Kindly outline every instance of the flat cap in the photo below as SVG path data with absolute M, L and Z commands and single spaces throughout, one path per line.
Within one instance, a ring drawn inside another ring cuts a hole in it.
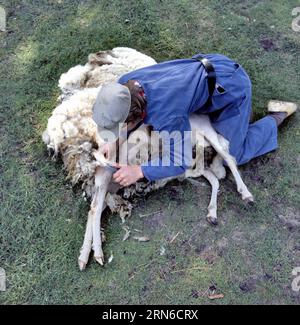
M 131 101 L 131 97 L 130 92 L 128 88 L 116 82 L 114 82 L 102 86 L 97 96 L 95 103 L 93 107 L 93 119 L 96 123 L 98 127 L 98 132 L 102 133 L 106 132 L 112 134 L 117 138 L 119 137 L 119 125 L 124 123 L 129 113 Z M 108 136 L 106 139 L 110 138 Z

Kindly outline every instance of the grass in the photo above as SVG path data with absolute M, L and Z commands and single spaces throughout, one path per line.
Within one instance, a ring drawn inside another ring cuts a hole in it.
M 132 240 L 122 242 L 123 232 L 118 216 L 106 216 L 105 227 L 108 239 L 104 249 L 107 257 L 113 251 L 114 261 L 102 268 L 92 262 L 84 273 L 78 271 L 76 259 L 83 237 L 88 206 L 82 199 L 80 191 L 70 188 L 60 162 L 54 163 L 49 159 L 41 137 L 58 95 L 57 82 L 60 75 L 74 65 L 84 63 L 89 53 L 118 46 L 133 47 L 155 58 L 159 61 L 190 56 L 196 53 L 220 52 L 240 62 L 248 72 L 253 82 L 253 107 L 257 119 L 265 114 L 267 101 L 272 98 L 300 102 L 299 84 L 300 68 L 300 34 L 292 30 L 292 9 L 300 5 L 297 0 L 289 2 L 260 0 L 243 1 L 191 0 L 160 1 L 156 0 L 125 1 L 35 0 L 0 0 L 0 5 L 7 9 L 7 33 L 0 34 L 0 121 L 1 125 L 0 158 L 0 264 L 7 272 L 7 291 L 0 294 L 0 304 L 229 304 L 300 304 L 300 294 L 291 290 L 292 268 L 300 266 L 299 229 L 279 217 L 284 216 L 290 220 L 299 220 L 300 210 L 299 177 L 300 166 L 299 117 L 295 116 L 282 128 L 279 138 L 280 147 L 278 151 L 256 160 L 241 169 L 245 181 L 256 197 L 255 207 L 245 206 L 237 195 L 231 175 L 222 184 L 219 199 L 220 226 L 212 228 L 204 221 L 210 192 L 210 186 L 195 186 L 187 182 L 172 184 L 140 201 L 132 216 L 127 222 L 131 229 L 138 228 L 152 239 L 147 243 L 138 243 Z M 215 301 L 208 300 L 207 292 L 214 286 L 225 298 Z M 143 219 L 139 215 L 159 210 L 163 212 Z M 170 240 L 179 232 L 178 236 L 171 245 Z M 166 254 L 159 255 L 163 246 Z

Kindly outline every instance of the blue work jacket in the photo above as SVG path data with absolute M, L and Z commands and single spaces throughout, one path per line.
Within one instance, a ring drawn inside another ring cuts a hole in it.
M 157 131 L 179 132 L 182 136 L 171 139 L 169 152 L 170 158 L 167 167 L 161 158 L 154 159 L 142 165 L 144 176 L 149 180 L 155 180 L 181 174 L 191 165 L 192 157 L 191 134 L 184 131 L 191 131 L 189 117 L 191 113 L 197 112 L 211 115 L 211 122 L 216 125 L 216 129 L 227 138 L 234 142 L 230 133 L 232 129 L 229 122 L 235 116 L 239 115 L 241 105 L 247 96 L 251 96 L 251 81 L 240 65 L 225 56 L 218 54 L 205 55 L 199 54 L 192 58 L 175 60 L 163 62 L 127 73 L 120 78 L 118 82 L 123 84 L 130 80 L 137 80 L 143 88 L 145 93 L 147 102 L 145 124 L 149 124 Z M 201 62 L 194 59 L 201 56 L 208 59 L 214 66 L 217 77 L 217 84 L 211 102 L 207 104 L 209 96 L 207 74 Z M 231 144 L 232 154 L 239 149 L 240 141 Z

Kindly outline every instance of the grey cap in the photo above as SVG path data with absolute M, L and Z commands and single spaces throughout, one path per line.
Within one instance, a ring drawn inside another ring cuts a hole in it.
M 96 123 L 98 127 L 99 132 L 107 131 L 112 132 L 117 139 L 119 136 L 119 124 L 124 123 L 129 113 L 131 101 L 131 96 L 128 88 L 116 82 L 114 82 L 102 86 L 102 87 L 97 96 L 95 103 L 93 107 L 93 119 Z

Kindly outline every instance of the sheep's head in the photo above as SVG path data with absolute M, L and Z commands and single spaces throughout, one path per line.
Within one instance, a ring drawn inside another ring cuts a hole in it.
M 88 57 L 88 63 L 92 65 L 98 66 L 107 65 L 111 65 L 112 63 L 113 62 L 109 61 L 108 55 L 113 56 L 112 51 L 100 51 L 96 53 L 91 53 Z

